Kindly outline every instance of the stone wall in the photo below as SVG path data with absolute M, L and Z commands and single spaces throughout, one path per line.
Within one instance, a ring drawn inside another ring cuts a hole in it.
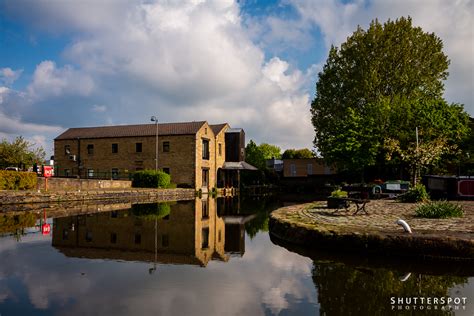
M 54 192 L 57 191 L 78 191 L 109 189 L 127 189 L 131 188 L 131 181 L 119 180 L 107 180 L 87 179 L 65 178 L 57 178 L 53 177 L 48 179 L 48 191 Z M 38 177 L 37 190 L 43 191 L 46 189 L 45 184 L 45 178 L 41 177 Z
M 79 159 L 82 167 L 81 177 L 112 178 L 112 169 L 117 169 L 120 178 L 125 178 L 137 170 L 150 169 L 155 169 L 156 145 L 156 136 L 143 136 L 141 137 L 128 137 L 106 138 L 71 140 L 55 140 L 55 173 L 60 176 L 72 175 L 77 175 Z M 158 164 L 159 169 L 167 168 L 170 172 L 172 182 L 178 184 L 184 183 L 194 185 L 194 171 L 195 163 L 194 159 L 196 135 L 159 135 Z M 169 151 L 165 152 L 162 147 L 164 142 L 169 142 Z M 112 154 L 112 144 L 117 144 L 117 152 Z M 70 154 L 65 154 L 65 146 L 69 146 Z M 141 144 L 141 152 L 137 152 L 137 144 Z M 76 161 L 69 159 L 71 155 L 76 156 Z M 88 146 L 92 146 L 89 151 Z
M 26 203 L 47 203 L 71 201 L 101 200 L 112 199 L 117 201 L 131 199 L 153 199 L 157 201 L 189 200 L 195 198 L 195 189 L 117 189 L 115 190 L 104 190 L 82 191 L 62 191 L 48 192 L 26 191 L 0 191 L 0 205 L 6 205 Z

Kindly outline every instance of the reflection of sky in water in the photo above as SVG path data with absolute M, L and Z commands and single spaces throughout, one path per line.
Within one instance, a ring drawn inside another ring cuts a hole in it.
M 18 242 L 12 237 L 0 237 L 0 315 L 7 315 L 181 315 L 319 315 L 318 297 L 312 277 L 313 265 L 312 260 L 272 244 L 266 232 L 260 232 L 251 240 L 247 235 L 244 257 L 232 256 L 228 262 L 210 261 L 205 268 L 194 265 L 158 265 L 155 274 L 148 274 L 153 263 L 116 261 L 99 259 L 93 260 L 67 257 L 51 246 L 51 237 L 38 234 L 27 234 Z M 468 284 L 456 286 L 449 291 L 451 296 L 468 296 L 468 304 L 465 311 L 457 311 L 456 315 L 474 315 L 474 278 L 470 276 Z M 371 298 L 371 293 L 362 293 L 361 297 Z
M 467 297 L 467 301 L 466 308 L 467 309 L 463 310 L 456 311 L 455 315 L 458 316 L 470 316 L 474 315 L 474 277 L 470 277 L 469 280 L 468 284 L 460 285 L 456 286 L 452 289 L 450 291 L 450 296 L 455 297 Z
M 0 238 L 0 254 L 2 261 L 0 268 L 0 314 L 5 315 L 33 314 L 102 315 L 232 315 L 297 314 L 317 314 L 316 292 L 311 277 L 312 261 L 272 244 L 266 233 L 261 233 L 251 240 L 247 237 L 246 252 L 242 258 L 233 257 L 227 262 L 211 261 L 206 268 L 186 265 L 159 265 L 156 272 L 150 276 L 148 271 L 152 264 L 139 262 L 124 262 L 67 258 L 52 247 L 50 237 L 44 237 L 37 234 L 22 237 L 22 241 L 18 243 L 11 237 Z

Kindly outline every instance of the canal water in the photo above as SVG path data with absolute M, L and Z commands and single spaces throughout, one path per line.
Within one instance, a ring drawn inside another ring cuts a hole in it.
M 318 252 L 292 246 L 270 238 L 268 231 L 268 213 L 283 203 L 275 199 L 206 198 L 183 202 L 134 204 L 127 207 L 121 204 L 99 207 L 87 214 L 77 211 L 60 212 L 46 210 L 46 220 L 36 213 L 0 213 L 0 315 L 288 315 L 474 315 L 474 275 L 472 267 L 461 264 L 437 264 L 395 259 L 369 258 L 335 252 Z

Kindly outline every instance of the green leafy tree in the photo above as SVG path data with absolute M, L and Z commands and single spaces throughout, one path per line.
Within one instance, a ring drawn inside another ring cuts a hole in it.
M 252 140 L 250 140 L 245 149 L 245 161 L 252 165 L 261 170 L 264 170 L 266 166 L 264 154 L 257 144 Z
M 265 143 L 258 145 L 252 140 L 250 140 L 246 147 L 245 151 L 246 155 L 245 161 L 261 170 L 266 170 L 266 160 L 274 158 L 279 159 L 281 156 L 281 149 L 277 146 Z
M 468 132 L 466 136 L 460 145 L 461 155 L 455 155 L 451 157 L 451 161 L 454 165 L 458 165 L 460 167 L 460 171 L 462 175 L 474 175 L 474 118 L 470 116 L 469 121 L 469 127 Z
M 408 165 L 413 185 L 420 179 L 421 171 L 425 170 L 430 166 L 434 164 L 447 154 L 459 154 L 458 145 L 469 133 L 469 117 L 463 110 L 462 106 L 455 104 L 450 105 L 442 100 L 416 100 L 414 101 L 405 101 L 398 104 L 396 111 L 392 111 L 390 120 L 395 123 L 398 122 L 387 134 L 384 143 L 384 148 L 386 152 L 386 157 L 389 161 L 395 157 Z M 416 130 L 418 130 L 418 142 L 417 140 Z
M 313 158 L 315 157 L 314 153 L 310 150 L 306 148 L 302 148 L 304 149 L 289 149 L 285 150 L 281 157 L 284 159 L 294 159 L 309 158 Z
M 383 25 L 376 20 L 371 23 L 367 31 L 359 27 L 340 48 L 332 47 L 316 86 L 316 96 L 312 103 L 312 122 L 315 128 L 315 137 L 314 144 L 328 163 L 335 163 L 339 169 L 360 170 L 367 166 L 374 165 L 386 156 L 387 152 L 401 156 L 402 151 L 410 150 L 413 141 L 415 128 L 422 125 L 426 142 L 439 142 L 444 139 L 448 144 L 455 144 L 466 132 L 466 115 L 461 105 L 448 105 L 442 98 L 444 88 L 443 80 L 447 79 L 449 60 L 442 50 L 443 46 L 441 39 L 432 33 L 425 33 L 421 28 L 412 26 L 411 18 L 401 18 L 394 21 L 388 21 Z M 386 146 L 386 140 L 398 142 L 400 151 Z M 454 127 L 446 136 L 445 130 L 446 126 Z M 422 123 L 418 120 L 420 113 L 423 117 Z
M 271 158 L 280 159 L 281 157 L 281 149 L 277 146 L 265 143 L 262 143 L 258 146 L 263 155 L 264 159 L 273 159 Z
M 35 143 L 30 143 L 21 136 L 18 136 L 12 143 L 4 139 L 0 142 L 0 166 L 16 166 L 22 168 L 26 166 L 31 166 L 35 163 L 42 163 L 45 159 L 46 154 L 44 149 L 41 147 L 35 147 Z

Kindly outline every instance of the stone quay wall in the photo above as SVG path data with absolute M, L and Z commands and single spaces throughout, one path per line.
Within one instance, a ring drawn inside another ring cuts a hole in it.
M 131 189 L 131 181 L 125 180 L 110 180 L 88 179 L 66 178 L 59 178 L 53 177 L 48 179 L 48 191 L 54 192 L 55 191 L 78 191 L 109 189 Z M 38 177 L 37 190 L 46 190 L 45 178 L 41 177 Z
M 420 257 L 436 259 L 459 260 L 474 262 L 474 225 L 472 219 L 474 215 L 474 202 L 459 202 L 464 208 L 465 214 L 462 218 L 439 219 L 426 219 L 416 218 L 413 213 L 417 205 L 378 200 L 367 204 L 368 215 L 356 215 L 342 211 L 337 213 L 319 202 L 289 206 L 278 209 L 271 213 L 269 223 L 270 234 L 278 239 L 311 248 L 362 254 L 369 253 L 385 256 Z M 399 218 L 403 218 L 409 223 L 414 233 L 408 234 L 394 222 Z
M 104 200 L 111 199 L 119 201 L 130 199 L 148 199 L 158 201 L 166 201 L 189 200 L 195 198 L 195 189 L 116 189 L 114 190 L 70 191 L 38 192 L 36 191 L 0 191 L 0 205 L 39 203 L 47 203 L 73 201 L 100 200 Z

